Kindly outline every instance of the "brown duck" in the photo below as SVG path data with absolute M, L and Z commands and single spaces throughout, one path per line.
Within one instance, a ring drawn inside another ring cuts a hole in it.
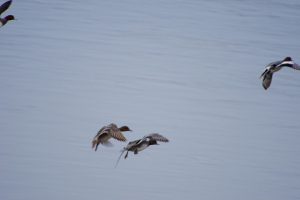
M 94 138 L 92 142 L 92 150 L 95 146 L 95 151 L 97 150 L 98 146 L 100 143 L 105 146 L 107 147 L 111 147 L 114 145 L 109 141 L 108 140 L 112 137 L 120 141 L 126 141 L 126 139 L 123 135 L 122 132 L 125 131 L 132 131 L 127 126 L 123 126 L 119 128 L 114 124 L 113 123 L 106 126 L 102 127 L 98 132 Z

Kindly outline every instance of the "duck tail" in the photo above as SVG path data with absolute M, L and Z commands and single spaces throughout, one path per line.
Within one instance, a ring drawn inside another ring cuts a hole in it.
M 97 142 L 98 141 L 93 140 L 92 144 L 92 148 L 91 148 L 92 150 L 95 146 Z
M 115 169 L 116 168 L 121 157 L 124 152 L 123 150 L 121 154 L 122 155 L 120 155 L 114 168 Z

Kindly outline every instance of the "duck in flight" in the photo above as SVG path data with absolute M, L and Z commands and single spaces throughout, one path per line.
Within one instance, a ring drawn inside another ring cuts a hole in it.
M 273 73 L 278 71 L 284 67 L 288 67 L 292 68 L 296 70 L 300 70 L 300 66 L 292 61 L 291 57 L 286 57 L 284 60 L 280 61 L 276 61 L 271 63 L 267 65 L 263 71 L 263 72 L 259 78 L 264 77 L 263 80 L 262 84 L 265 90 L 266 90 L 270 87 L 272 79 Z
M 126 141 L 126 139 L 122 133 L 122 132 L 127 131 L 131 131 L 128 126 L 123 126 L 119 128 L 114 124 L 113 123 L 106 126 L 102 127 L 98 132 L 94 138 L 92 142 L 92 150 L 95 146 L 95 151 L 97 150 L 98 146 L 100 143 L 105 146 L 107 147 L 111 147 L 114 145 L 108 140 L 112 137 L 120 141 Z
M 0 28 L 6 24 L 9 20 L 15 20 L 15 19 L 13 15 L 9 15 L 4 18 L 0 18 Z M 7 10 L 10 6 L 12 2 L 12 0 L 6 2 L 0 6 L 0 17 L 1 15 L 1 14 Z
M 124 158 L 126 159 L 128 156 L 128 152 L 131 151 L 135 153 L 133 154 L 138 154 L 138 152 L 143 150 L 147 148 L 148 146 L 153 145 L 158 145 L 157 142 L 158 141 L 165 142 L 169 142 L 169 140 L 163 136 L 159 134 L 155 133 L 153 133 L 145 136 L 141 139 L 133 141 L 128 143 L 129 144 L 120 151 L 122 152 L 115 166 L 115 169 L 122 155 L 126 150 L 127 152 L 127 153 Z

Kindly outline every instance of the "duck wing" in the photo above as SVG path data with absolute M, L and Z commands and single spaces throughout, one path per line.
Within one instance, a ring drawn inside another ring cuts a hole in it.
M 272 77 L 273 73 L 267 73 L 264 77 L 262 84 L 265 90 L 266 90 L 270 87 L 272 79 Z
M 108 125 L 106 129 L 102 132 L 106 132 L 107 133 L 112 137 L 120 141 L 126 141 L 126 139 L 122 133 L 115 124 L 112 124 Z
M 93 138 L 99 137 L 104 130 L 105 129 L 108 127 L 104 126 L 97 132 L 97 133 L 95 137 Z
M 169 140 L 163 136 L 157 133 L 151 133 L 153 134 L 149 134 L 143 137 L 139 143 L 146 140 L 147 139 L 159 141 L 164 142 L 169 142 Z
M 96 149 L 94 150 L 97 150 L 98 143 L 99 141 L 99 137 L 103 131 L 106 127 L 107 126 L 105 126 L 101 128 L 98 132 L 93 139 L 92 144 L 92 149 L 96 146 Z M 97 146 L 95 145 L 97 144 Z
M 0 15 L 9 8 L 12 2 L 12 0 L 6 2 L 0 6 Z
M 163 136 L 159 134 L 155 133 L 153 134 L 152 135 L 150 139 L 152 139 L 163 142 L 169 142 L 169 140 Z
M 113 147 L 113 144 L 108 140 L 105 141 L 101 143 L 101 144 L 105 146 L 106 147 Z
M 259 78 L 259 79 L 267 74 L 270 70 L 270 69 L 280 65 L 282 62 L 283 61 L 277 61 L 269 63 L 264 69 L 263 72 Z
M 275 67 L 288 67 L 292 68 L 296 70 L 300 70 L 300 66 L 297 64 L 291 61 L 287 61 L 283 62 Z
M 300 66 L 297 64 L 295 62 L 292 68 L 298 70 L 300 70 Z
M 266 68 L 262 71 L 264 72 L 260 75 L 259 79 L 269 72 L 269 68 Z

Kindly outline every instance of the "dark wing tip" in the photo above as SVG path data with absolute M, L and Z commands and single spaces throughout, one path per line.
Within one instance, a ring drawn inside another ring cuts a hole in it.
M 12 2 L 12 0 L 8 1 L 4 3 L 0 6 L 0 15 L 9 8 Z
M 267 90 L 269 88 L 263 84 L 262 84 L 264 89 Z

